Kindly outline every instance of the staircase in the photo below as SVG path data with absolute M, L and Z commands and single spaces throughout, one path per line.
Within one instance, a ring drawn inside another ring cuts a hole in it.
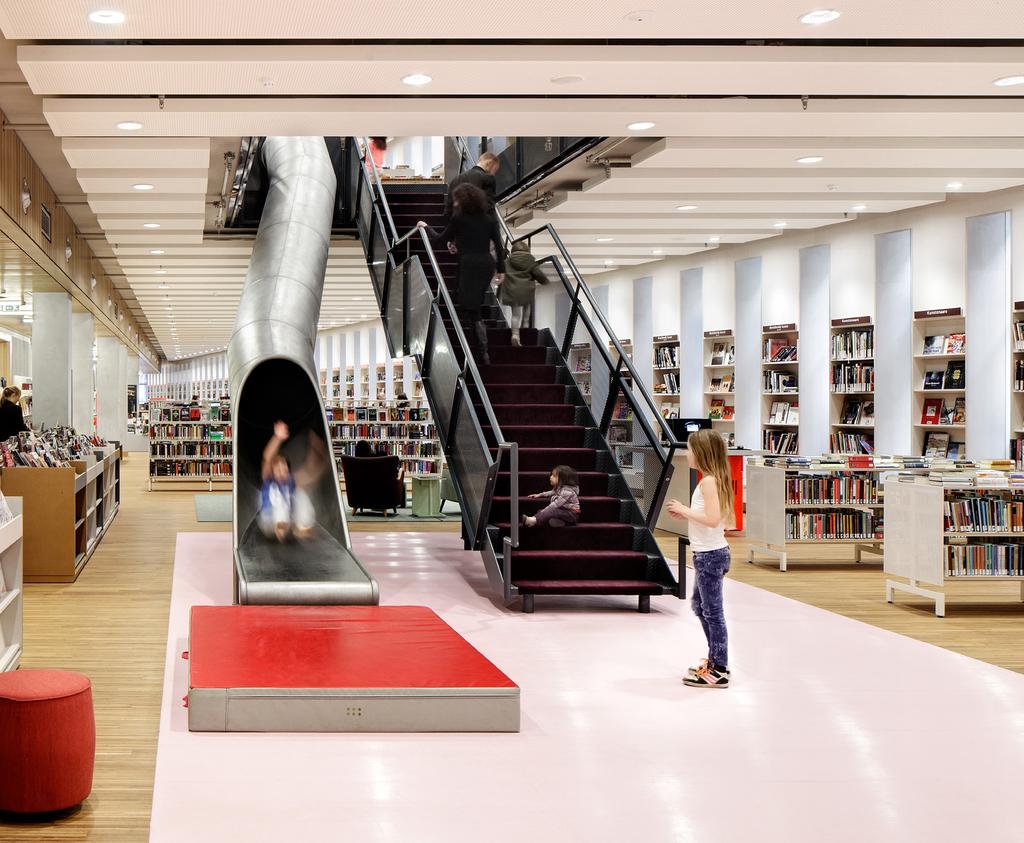
M 490 471 L 472 470 L 468 463 L 480 463 L 458 449 L 474 447 L 473 437 L 440 430 L 463 506 L 465 544 L 482 552 L 492 584 L 508 601 L 520 594 L 523 611 L 532 613 L 536 595 L 636 595 L 640 612 L 649 612 L 651 595 L 678 594 L 677 584 L 620 469 L 549 330 L 523 329 L 520 347 L 511 346 L 511 332 L 494 300 L 486 308 L 490 364 L 482 364 L 473 327 L 462 321 L 460 337 L 452 313 L 441 308 L 434 273 L 424 270 L 439 317 L 433 330 L 443 329 L 456 361 L 465 374 L 465 404 L 471 404 Z M 382 230 L 389 214 L 399 239 L 422 219 L 438 230 L 443 226 L 443 186 L 385 185 L 377 202 Z M 577 526 L 561 528 L 516 528 L 513 518 L 538 512 L 548 502 L 528 495 L 549 489 L 550 470 L 560 462 L 574 467 L 580 476 L 581 521 Z M 394 278 L 409 278 L 412 263 L 430 268 L 431 252 L 444 282 L 454 299 L 456 258 L 442 247 L 430 251 L 421 236 L 413 236 L 391 249 Z M 423 378 L 436 421 L 443 427 L 436 408 L 447 400 L 437 393 L 428 368 Z M 477 524 L 471 523 L 475 504 L 467 506 L 466 496 L 482 488 Z M 466 351 L 473 357 L 476 373 L 467 369 Z M 381 305 L 387 326 L 388 312 L 386 300 Z

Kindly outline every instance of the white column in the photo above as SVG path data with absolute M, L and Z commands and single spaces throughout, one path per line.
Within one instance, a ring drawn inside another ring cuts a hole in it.
M 800 279 L 799 304 L 799 350 L 798 361 L 799 383 L 799 453 L 813 456 L 827 452 L 829 447 L 830 419 L 829 415 L 831 395 L 828 387 L 830 375 L 830 276 L 831 256 L 829 244 L 803 248 L 799 253 Z
M 71 424 L 72 419 L 71 390 L 72 361 L 71 356 L 72 320 L 71 298 L 67 293 L 36 293 L 33 298 L 32 372 L 33 384 L 33 425 L 37 428 Z
M 698 267 L 680 272 L 680 310 L 679 387 L 680 391 L 679 414 L 681 418 L 694 418 L 704 416 L 703 397 L 703 330 L 703 268 Z
M 93 348 L 95 340 L 94 319 L 91 313 L 72 313 L 71 363 L 72 389 L 72 425 L 78 432 L 92 432 L 93 426 L 94 369 Z
M 735 262 L 735 334 L 736 356 L 735 362 L 736 438 L 738 446 L 753 449 L 761 449 L 761 359 L 762 305 L 762 257 L 753 257 Z
M 97 400 L 98 404 L 97 423 L 97 432 L 105 438 L 124 442 L 127 426 L 127 349 L 115 337 L 99 337 L 97 341 Z

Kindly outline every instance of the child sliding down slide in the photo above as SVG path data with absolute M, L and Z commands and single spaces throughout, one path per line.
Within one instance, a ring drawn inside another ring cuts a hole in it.
M 549 480 L 552 487 L 550 491 L 536 493 L 530 496 L 534 498 L 550 498 L 550 503 L 535 516 L 523 516 L 523 522 L 527 527 L 542 526 L 563 527 L 577 524 L 580 517 L 580 510 L 578 476 L 574 469 L 565 465 L 559 465 L 552 470 Z
M 262 468 L 262 481 L 259 520 L 260 528 L 267 537 L 284 541 L 291 535 L 298 539 L 305 539 L 311 535 L 315 522 L 315 515 L 312 503 L 306 491 L 297 484 L 287 459 L 279 451 L 290 435 L 288 426 L 282 420 L 274 424 L 274 432 L 263 453 Z

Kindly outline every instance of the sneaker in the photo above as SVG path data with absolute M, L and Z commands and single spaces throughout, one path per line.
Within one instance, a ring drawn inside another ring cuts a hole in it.
M 511 345 L 515 347 L 521 347 L 521 343 L 520 334 L 513 332 L 511 336 Z
M 729 673 L 721 672 L 709 667 L 703 667 L 698 669 L 694 677 L 687 676 L 683 679 L 683 683 L 690 687 L 717 688 L 727 688 L 729 685 Z
M 701 660 L 700 664 L 696 667 L 692 667 L 687 670 L 687 677 L 694 678 L 700 670 L 710 667 L 711 664 L 709 659 L 706 658 Z M 730 670 L 726 669 L 725 671 L 722 671 L 726 677 L 730 676 Z

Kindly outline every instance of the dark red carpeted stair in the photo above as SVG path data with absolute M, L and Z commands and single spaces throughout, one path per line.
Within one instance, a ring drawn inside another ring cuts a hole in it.
M 488 337 L 490 364 L 483 366 L 472 327 L 463 323 L 463 329 L 476 360 L 490 402 L 505 440 L 519 443 L 519 515 L 534 514 L 548 503 L 528 495 L 548 490 L 551 468 L 566 463 L 580 472 L 581 520 L 578 526 L 559 528 L 519 528 L 519 548 L 512 553 L 512 582 L 524 597 L 524 611 L 532 611 L 535 594 L 638 594 L 642 611 L 647 611 L 650 595 L 669 592 L 674 584 L 661 555 L 606 446 L 548 334 L 525 328 L 521 333 L 522 347 L 512 347 L 511 334 L 497 308 L 490 308 Z M 399 236 L 422 219 L 439 229 L 443 224 L 443 191 L 408 186 L 387 187 L 387 198 Z M 489 540 L 500 558 L 502 539 L 511 532 L 511 479 L 506 462 L 498 475 L 488 522 Z M 454 292 L 455 260 L 443 247 L 434 251 L 447 287 Z M 478 416 L 487 442 L 497 456 L 496 438 L 477 395 Z M 410 251 L 426 260 L 417 238 Z M 452 337 L 455 326 L 449 322 L 445 326 Z

